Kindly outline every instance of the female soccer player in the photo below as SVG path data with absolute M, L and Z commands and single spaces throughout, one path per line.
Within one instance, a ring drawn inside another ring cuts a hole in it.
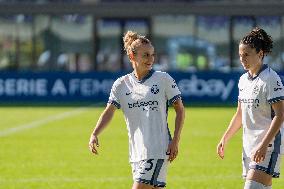
M 269 189 L 272 185 L 272 178 L 279 178 L 280 158 L 280 154 L 283 153 L 283 136 L 281 142 L 281 137 L 284 133 L 282 124 L 284 119 L 284 89 L 280 78 L 276 72 L 263 63 L 264 56 L 271 52 L 273 45 L 272 38 L 263 29 L 255 28 L 239 42 L 239 51 L 240 61 L 243 67 L 247 72 L 240 77 L 238 86 L 239 90 L 238 105 L 236 112 L 231 121 L 226 131 L 217 146 L 217 152 L 221 158 L 224 158 L 224 153 L 226 145 L 229 139 L 243 126 L 243 176 L 246 180 L 244 185 L 244 189 Z
M 181 98 L 181 94 L 173 78 L 166 73 L 152 70 L 155 55 L 153 46 L 147 38 L 129 30 L 123 38 L 124 42 L 124 47 L 134 70 L 133 72 L 117 79 L 114 83 L 112 87 L 108 103 L 104 111 L 100 117 L 90 138 L 89 145 L 90 151 L 97 155 L 97 148 L 99 145 L 98 136 L 108 124 L 113 116 L 115 110 L 121 108 L 123 112 L 128 130 L 130 161 L 132 168 L 134 184 L 131 189 L 153 189 L 165 187 L 166 183 L 166 177 L 168 161 L 172 161 L 178 156 L 178 147 L 182 128 L 184 120 L 184 107 Z M 169 104 L 173 104 L 176 113 L 174 137 L 171 139 L 167 122 L 167 112 Z

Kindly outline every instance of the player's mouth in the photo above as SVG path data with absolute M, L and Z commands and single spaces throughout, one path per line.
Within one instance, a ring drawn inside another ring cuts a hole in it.
M 240 63 L 244 66 L 242 67 L 246 67 L 246 68 L 250 66 L 248 65 L 250 64 L 243 62 Z
M 152 67 L 153 64 L 151 63 L 146 63 L 145 65 L 148 67 Z

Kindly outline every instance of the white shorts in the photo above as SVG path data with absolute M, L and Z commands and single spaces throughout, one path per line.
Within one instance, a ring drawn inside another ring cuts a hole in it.
M 267 152 L 265 158 L 261 163 L 257 163 L 253 161 L 251 161 L 250 157 L 245 157 L 243 153 L 243 162 L 242 160 L 243 168 L 243 175 L 242 173 L 243 178 L 246 178 L 247 174 L 247 173 L 249 170 L 250 169 L 254 169 L 263 171 L 268 174 L 272 176 L 274 178 L 279 178 L 280 174 L 280 168 L 281 158 L 281 154 L 280 154 L 276 152 Z
M 166 185 L 166 177 L 167 173 L 168 161 L 167 159 L 147 159 L 137 162 L 131 162 L 133 177 L 134 182 L 142 183 L 151 185 L 155 187 L 165 187 Z

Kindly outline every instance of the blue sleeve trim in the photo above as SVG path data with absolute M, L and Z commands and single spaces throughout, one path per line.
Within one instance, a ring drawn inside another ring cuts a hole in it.
M 281 97 L 278 97 L 268 100 L 269 103 L 272 104 L 279 101 L 284 100 L 284 96 L 279 96 Z
M 173 104 L 176 100 L 181 99 L 181 94 L 179 94 L 175 96 L 169 100 L 169 104 Z
M 119 110 L 121 107 L 121 105 L 117 102 L 113 100 L 109 100 L 108 103 L 113 105 L 117 107 Z

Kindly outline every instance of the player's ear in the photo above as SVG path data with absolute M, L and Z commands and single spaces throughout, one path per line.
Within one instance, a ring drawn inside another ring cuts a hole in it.
M 264 53 L 263 50 L 259 50 L 261 51 L 257 54 L 259 54 L 259 58 L 262 59 L 264 57 Z
M 134 60 L 134 53 L 132 52 L 129 53 L 129 58 L 131 61 Z

